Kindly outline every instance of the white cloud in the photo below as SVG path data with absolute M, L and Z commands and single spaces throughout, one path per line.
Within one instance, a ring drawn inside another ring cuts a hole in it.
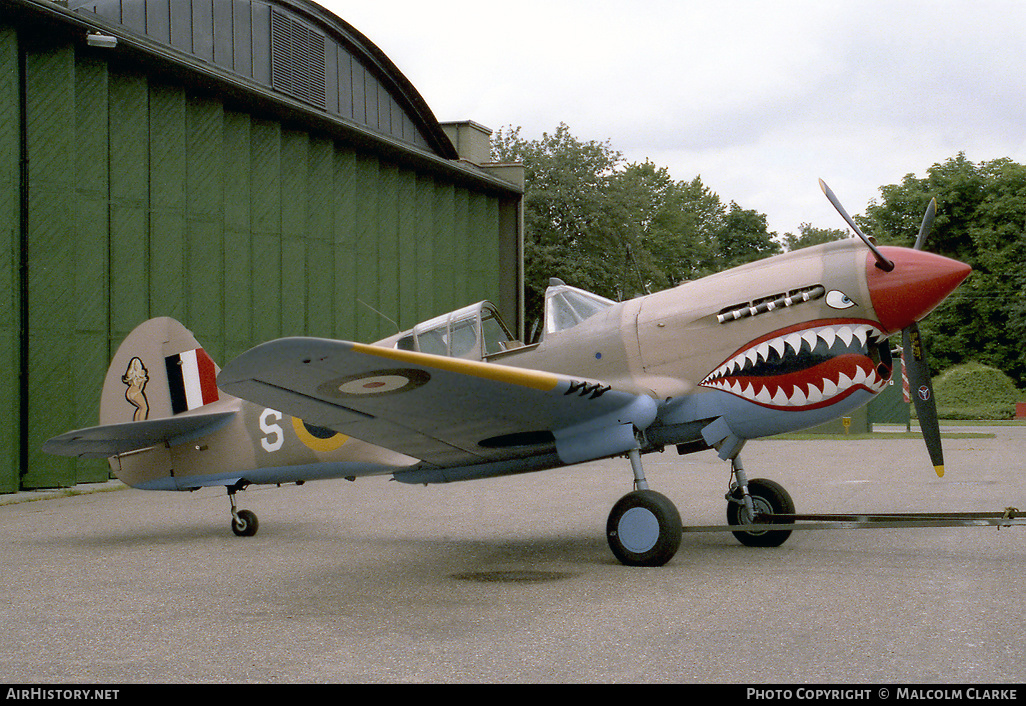
M 724 199 L 766 213 L 772 230 L 793 231 L 804 221 L 822 227 L 841 227 L 839 219 L 818 190 L 817 177 L 826 179 L 853 214 L 861 212 L 881 187 L 965 151 L 974 162 L 1004 157 L 1026 162 L 1026 134 L 1023 38 L 1026 34 L 1026 5 L 1016 0 L 989 0 L 982 2 L 827 0 L 726 1 L 716 2 L 532 0 L 490 5 L 462 0 L 435 2 L 325 0 L 324 4 L 379 46 L 411 80 L 441 120 L 471 119 L 496 129 L 507 125 L 522 126 L 525 137 L 537 137 L 565 121 L 580 140 L 607 140 L 633 160 L 650 159 L 682 180 L 698 176 Z

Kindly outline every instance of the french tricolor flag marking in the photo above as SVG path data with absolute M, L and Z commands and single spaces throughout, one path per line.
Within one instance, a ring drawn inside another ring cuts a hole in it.
M 216 382 L 216 369 L 212 360 L 201 347 L 165 358 L 173 414 L 194 409 L 218 400 L 218 392 Z

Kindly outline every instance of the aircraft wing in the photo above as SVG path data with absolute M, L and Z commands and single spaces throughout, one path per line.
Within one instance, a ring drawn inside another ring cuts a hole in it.
M 227 365 L 219 374 L 218 386 L 229 393 L 303 419 L 308 424 L 323 427 L 445 467 L 527 456 L 555 449 L 564 463 L 574 463 L 635 449 L 634 426 L 643 429 L 655 419 L 656 401 L 650 396 L 610 388 L 600 382 L 508 366 L 341 341 L 312 338 L 283 338 L 255 347 Z

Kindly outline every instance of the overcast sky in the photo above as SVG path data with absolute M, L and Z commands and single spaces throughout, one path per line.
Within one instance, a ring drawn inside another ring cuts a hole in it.
M 565 121 L 577 139 L 607 141 L 629 161 L 649 160 L 668 169 L 675 181 L 698 177 L 724 200 L 767 214 L 771 231 L 795 233 L 802 222 L 835 229 L 845 226 L 820 191 L 817 179 L 823 177 L 853 214 L 862 213 L 884 184 L 898 183 L 908 173 L 924 176 L 928 168 L 963 151 L 974 163 L 1004 157 L 1026 163 L 1026 3 L 1021 0 L 919 1 L 911 0 L 675 0 L 515 0 L 487 4 L 478 0 L 318 0 L 380 47 L 417 88 L 440 121 L 473 120 L 493 129 L 519 125 L 525 138 L 536 139 Z

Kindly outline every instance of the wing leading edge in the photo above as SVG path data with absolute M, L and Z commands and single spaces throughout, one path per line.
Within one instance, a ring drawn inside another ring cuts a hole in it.
M 253 348 L 227 365 L 217 377 L 220 388 L 232 394 L 317 424 L 444 468 L 534 455 L 554 447 L 563 463 L 575 463 L 636 449 L 634 428 L 645 429 L 656 417 L 656 401 L 650 396 L 614 389 L 599 382 L 526 369 L 335 340 L 299 337 L 278 339 Z

